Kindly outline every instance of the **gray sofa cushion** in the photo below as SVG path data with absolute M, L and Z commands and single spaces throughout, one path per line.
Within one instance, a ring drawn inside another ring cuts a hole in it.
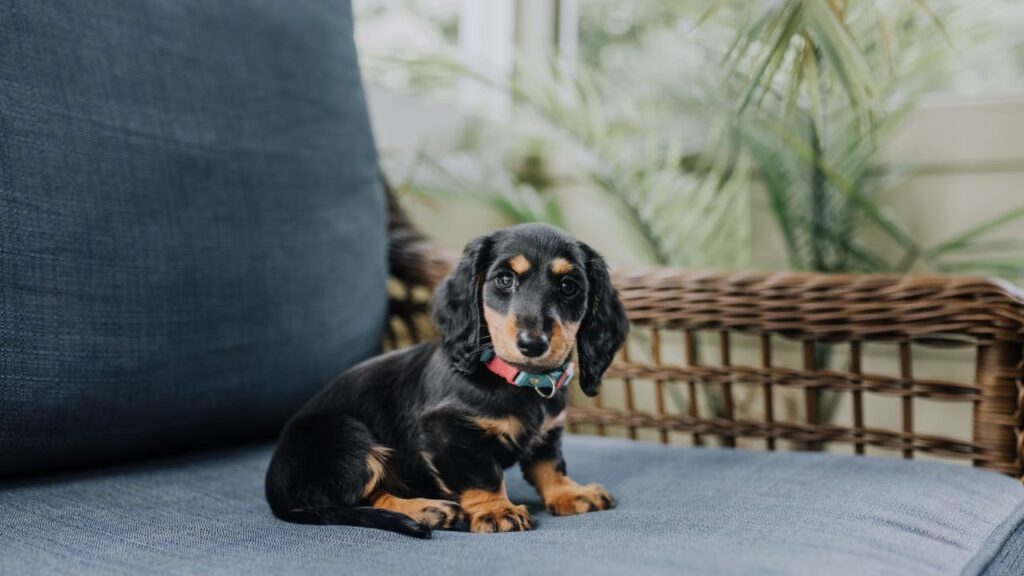
M 0 4 L 0 475 L 66 467 L 274 433 L 285 418 L 336 373 L 377 350 L 386 311 L 386 239 L 384 201 L 377 181 L 376 157 L 352 42 L 350 11 L 347 0 L 91 0 L 6 0 Z
M 1024 487 L 1012 479 L 991 472 L 946 464 L 793 453 L 753 453 L 715 449 L 692 449 L 569 436 L 566 447 L 569 472 L 580 481 L 601 481 L 619 500 L 616 510 L 571 517 L 552 517 L 543 511 L 537 497 L 513 469 L 506 473 L 512 499 L 530 506 L 540 526 L 532 532 L 491 535 L 439 532 L 425 541 L 371 529 L 336 526 L 318 527 L 287 524 L 273 518 L 263 498 L 263 477 L 271 450 L 270 446 L 195 456 L 0 488 L 0 554 L 11 574 L 127 574 L 152 573 L 255 574 L 519 575 L 616 574 L 904 574 L 1004 574 L 998 556 L 1005 550 L 1020 550 L 1021 533 L 1011 536 L 1024 517 Z

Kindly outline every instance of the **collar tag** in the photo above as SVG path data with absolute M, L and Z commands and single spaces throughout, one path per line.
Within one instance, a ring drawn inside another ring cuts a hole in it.
M 574 366 L 571 361 L 566 363 L 562 368 L 545 373 L 532 373 L 520 371 L 496 356 L 493 348 L 486 348 L 481 355 L 481 360 L 490 371 L 514 386 L 534 388 L 538 394 L 545 398 L 551 398 L 560 390 L 570 383 L 574 375 Z

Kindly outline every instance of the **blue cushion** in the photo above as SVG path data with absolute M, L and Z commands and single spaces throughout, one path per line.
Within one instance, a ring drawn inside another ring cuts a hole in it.
M 6 0 L 0 4 L 0 475 L 60 468 L 275 433 L 283 420 L 336 373 L 377 351 L 386 313 L 386 219 L 374 148 L 357 65 L 348 0 L 90 0 Z
M 617 509 L 580 516 L 551 517 L 516 471 L 506 473 L 512 499 L 529 505 L 540 525 L 532 532 L 489 535 L 435 531 L 434 539 L 424 541 L 372 529 L 291 525 L 273 518 L 263 498 L 263 478 L 271 448 L 259 447 L 183 458 L 0 488 L 0 556 L 11 574 L 92 573 L 340 574 L 445 575 L 470 573 L 499 575 L 632 574 L 979 574 L 1004 550 L 1019 549 L 1020 533 L 1007 540 L 1024 518 L 1024 486 L 992 472 L 946 464 L 796 453 L 778 454 L 672 447 L 593 438 L 569 437 L 566 447 L 569 472 L 580 481 L 600 481 L 619 499 Z

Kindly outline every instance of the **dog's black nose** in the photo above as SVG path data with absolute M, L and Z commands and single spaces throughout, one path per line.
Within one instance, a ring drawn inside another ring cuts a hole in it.
M 534 358 L 542 355 L 547 351 L 549 343 L 548 337 L 543 334 L 532 336 L 528 333 L 524 331 L 518 333 L 516 342 L 518 350 L 526 357 Z

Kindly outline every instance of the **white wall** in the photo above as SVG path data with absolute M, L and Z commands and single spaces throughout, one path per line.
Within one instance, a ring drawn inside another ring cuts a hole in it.
M 890 199 L 893 207 L 917 238 L 929 244 L 970 228 L 972 224 L 997 216 L 1011 209 L 1024 205 L 1024 99 L 955 101 L 936 99 L 928 103 L 914 114 L 894 140 L 886 156 L 893 161 L 920 165 L 921 173 L 901 189 L 893 192 Z M 1018 221 L 993 237 L 1024 239 L 1024 221 Z

